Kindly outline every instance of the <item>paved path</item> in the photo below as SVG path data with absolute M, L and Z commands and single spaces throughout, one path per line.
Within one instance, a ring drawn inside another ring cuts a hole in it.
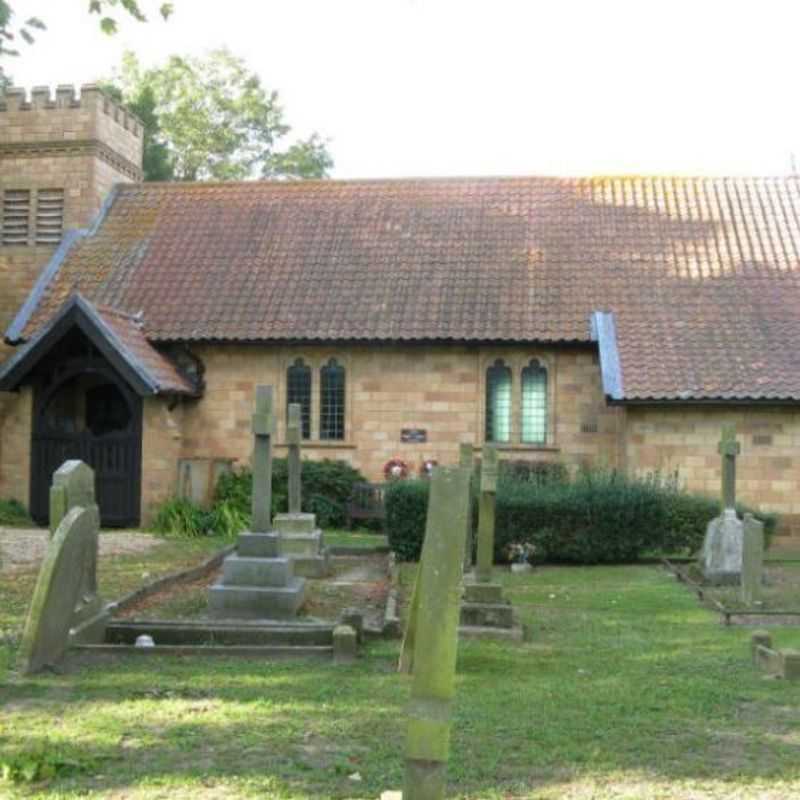
M 0 527 L 0 572 L 7 572 L 12 570 L 37 564 L 43 558 L 49 535 L 46 529 L 21 529 Z M 101 556 L 145 552 L 162 544 L 163 540 L 153 536 L 132 531 L 101 532 L 99 549 Z

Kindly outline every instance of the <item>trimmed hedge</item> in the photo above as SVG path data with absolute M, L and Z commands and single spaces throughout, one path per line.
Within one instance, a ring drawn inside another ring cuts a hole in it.
M 612 471 L 583 471 L 572 482 L 501 479 L 498 486 L 496 511 L 495 558 L 499 561 L 507 561 L 509 544 L 530 543 L 536 548 L 537 560 L 570 562 L 587 564 L 634 561 L 647 551 L 695 553 L 701 547 L 708 522 L 719 513 L 719 503 L 709 498 L 680 491 L 673 483 L 655 476 L 645 479 L 630 478 Z M 401 559 L 412 560 L 419 558 L 424 532 L 428 495 L 428 481 L 402 481 L 389 486 L 386 493 L 387 531 L 390 544 Z M 774 515 L 755 513 L 764 523 L 767 540 L 773 534 L 777 520 Z M 739 507 L 740 514 L 749 509 Z M 477 522 L 477 509 L 472 520 Z

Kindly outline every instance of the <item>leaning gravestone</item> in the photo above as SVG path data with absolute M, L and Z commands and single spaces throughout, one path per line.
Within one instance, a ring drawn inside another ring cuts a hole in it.
M 18 669 L 24 676 L 57 665 L 63 659 L 69 643 L 75 608 L 84 584 L 84 572 L 90 550 L 96 547 L 99 525 L 99 517 L 95 507 L 86 508 L 76 507 L 69 510 L 53 534 L 39 573 L 18 656 Z
M 208 598 L 210 612 L 214 617 L 262 619 L 289 618 L 295 616 L 304 599 L 305 581 L 294 575 L 292 560 L 281 553 L 281 535 L 270 528 L 272 464 L 272 439 L 275 429 L 272 387 L 258 386 L 256 392 L 256 408 L 252 421 L 254 440 L 252 504 L 253 531 L 244 532 L 239 536 L 236 553 L 227 557 L 223 563 L 222 579 L 210 588 Z
M 712 584 L 738 584 L 741 577 L 744 528 L 735 511 L 735 496 L 736 458 L 740 452 L 740 447 L 736 440 L 735 425 L 723 425 L 722 437 L 719 445 L 719 452 L 722 457 L 722 513 L 708 524 L 702 551 L 702 569 L 705 580 Z
M 474 452 L 472 443 L 468 442 L 461 442 L 459 449 L 459 466 L 470 475 L 470 487 L 473 473 L 475 469 Z M 467 535 L 465 544 L 464 571 L 467 572 L 472 569 L 473 549 L 472 514 L 472 506 L 470 501 L 467 522 Z
M 425 537 L 414 594 L 413 620 L 409 620 L 412 636 L 407 635 L 404 647 L 414 648 L 411 663 L 413 674 L 406 744 L 406 765 L 403 800 L 439 800 L 444 797 L 446 770 L 449 755 L 452 706 L 454 696 L 462 570 L 470 497 L 469 486 L 470 474 L 462 468 L 436 467 L 432 476 Z
M 741 600 L 746 605 L 751 605 L 760 598 L 763 575 L 764 541 L 764 525 L 749 513 L 744 515 L 743 534 L 743 551 L 741 581 Z
M 95 497 L 95 472 L 86 464 L 79 460 L 68 460 L 54 473 L 49 499 L 49 523 L 52 536 L 70 509 L 78 507 L 92 509 L 99 519 L 99 511 Z M 95 533 L 94 544 L 86 550 L 86 560 L 83 566 L 82 581 L 77 602 L 75 607 L 72 627 L 79 630 L 78 638 L 85 643 L 102 640 L 107 616 L 103 611 L 104 606 L 97 589 L 97 575 L 98 537 Z

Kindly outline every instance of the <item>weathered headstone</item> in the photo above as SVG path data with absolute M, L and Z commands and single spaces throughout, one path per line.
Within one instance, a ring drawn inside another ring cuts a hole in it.
M 272 529 L 270 518 L 271 501 L 272 441 L 275 425 L 272 403 L 272 386 L 258 386 L 256 390 L 256 410 L 252 420 L 254 439 L 252 503 L 253 531 L 245 531 L 239 536 L 236 553 L 225 558 L 221 581 L 209 588 L 209 609 L 212 615 L 219 617 L 259 619 L 289 618 L 294 616 L 304 600 L 304 579 L 295 576 L 293 562 L 281 552 L 281 535 Z
M 31 674 L 44 668 L 57 666 L 64 656 L 69 643 L 75 607 L 80 595 L 88 552 L 96 546 L 99 523 L 96 507 L 75 507 L 68 511 L 52 536 L 38 576 L 18 655 L 18 669 L 23 674 Z
M 497 450 L 494 446 L 486 444 L 483 449 L 481 471 L 476 576 L 478 582 L 486 583 L 491 582 L 494 553 L 495 521 L 495 512 L 498 470 Z
M 95 497 L 95 472 L 86 464 L 79 460 L 67 460 L 54 473 L 49 497 L 50 515 L 49 523 L 52 536 L 70 509 L 78 507 L 92 509 L 99 519 L 99 511 Z M 107 616 L 103 612 L 103 603 L 98 593 L 97 584 L 97 564 L 99 544 L 97 532 L 93 544 L 86 552 L 82 573 L 82 580 L 71 626 L 79 630 L 79 638 L 86 643 L 102 640 Z
M 301 404 L 291 403 L 288 410 L 287 438 L 288 450 L 288 506 L 290 514 L 301 514 L 301 473 L 302 467 L 300 450 L 301 438 Z
M 275 432 L 275 421 L 273 405 L 273 391 L 271 386 L 256 386 L 256 408 L 252 418 L 252 430 L 255 437 L 253 459 L 252 523 L 254 532 L 268 532 L 271 528 L 272 464 L 272 438 Z
M 736 493 L 735 489 L 736 459 L 740 451 L 740 447 L 736 440 L 735 425 L 727 424 L 723 426 L 722 436 L 718 449 L 722 459 L 722 513 L 710 522 L 707 529 L 702 552 L 702 563 L 703 573 L 706 581 L 713 584 L 739 584 L 742 569 L 743 525 L 735 510 Z
M 760 598 L 763 575 L 764 541 L 764 525 L 750 513 L 744 515 L 743 530 L 743 551 L 741 581 L 741 598 L 744 604 L 751 605 Z
M 403 799 L 408 800 L 438 800 L 444 797 L 447 760 L 449 756 L 452 703 L 455 692 L 455 676 L 463 560 L 469 505 L 469 474 L 464 468 L 436 468 L 432 477 L 425 538 L 416 589 L 416 626 L 413 643 L 413 674 L 406 745 L 406 766 Z
M 473 445 L 468 442 L 461 442 L 459 450 L 459 466 L 469 474 L 471 482 L 475 467 Z M 467 532 L 465 545 L 464 564 L 464 571 L 467 572 L 472 569 L 473 547 L 472 520 L 472 506 L 470 502 L 466 524 L 467 524 Z

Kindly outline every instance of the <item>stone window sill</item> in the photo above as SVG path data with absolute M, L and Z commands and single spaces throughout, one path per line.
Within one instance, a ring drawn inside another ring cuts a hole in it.
M 303 440 L 301 444 L 301 449 L 356 449 L 356 445 L 346 440 Z M 285 448 L 289 446 L 288 443 L 278 443 L 274 446 Z
M 552 445 L 539 445 L 507 444 L 494 444 L 498 452 L 545 452 L 556 453 L 560 452 L 560 448 Z M 474 448 L 477 451 L 481 451 L 484 445 L 480 445 Z

